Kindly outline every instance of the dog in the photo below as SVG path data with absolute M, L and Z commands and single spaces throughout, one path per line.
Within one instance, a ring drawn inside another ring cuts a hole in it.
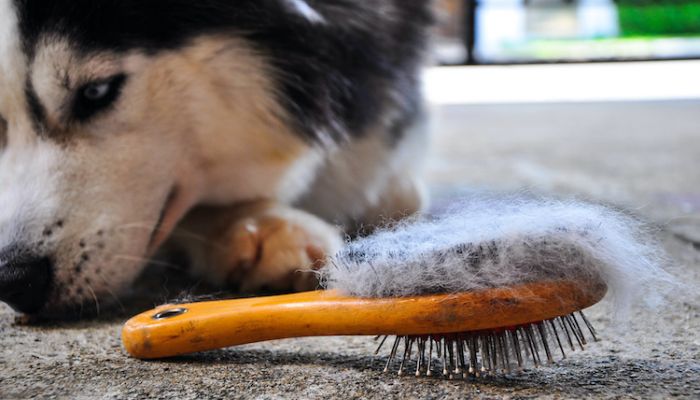
M 315 270 L 343 246 L 345 237 L 385 221 L 422 211 L 427 201 L 420 173 L 428 142 L 419 80 L 432 18 L 430 0 L 0 0 L 0 300 L 26 315 L 70 314 L 85 303 L 107 301 L 125 292 L 151 259 L 167 249 L 185 250 L 192 272 L 219 286 L 236 287 L 243 292 L 312 290 L 317 284 Z

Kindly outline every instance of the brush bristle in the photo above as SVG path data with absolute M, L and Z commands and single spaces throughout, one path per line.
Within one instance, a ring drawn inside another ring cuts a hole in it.
M 492 331 L 472 332 L 460 334 L 416 336 L 397 336 L 393 341 L 384 372 L 397 371 L 398 375 L 413 374 L 420 376 L 442 375 L 451 379 L 455 379 L 497 374 L 508 374 L 520 372 L 529 365 L 536 367 L 553 364 L 556 358 L 566 358 L 567 349 L 575 351 L 577 345 L 582 351 L 587 342 L 582 325 L 586 327 L 594 341 L 598 340 L 594 329 L 583 313 L 579 311 L 579 318 L 574 314 L 558 317 L 550 320 Z M 389 337 L 381 336 L 376 339 L 381 341 L 375 355 L 379 353 Z
M 631 303 L 643 299 L 653 303 L 660 288 L 674 280 L 662 269 L 665 259 L 644 223 L 633 217 L 606 207 L 581 202 L 517 197 L 502 197 L 474 196 L 462 200 L 439 215 L 430 218 L 417 217 L 348 244 L 321 273 L 321 281 L 327 289 L 339 289 L 346 294 L 361 297 L 401 297 L 427 294 L 464 292 L 547 280 L 564 279 L 581 282 L 604 281 L 613 294 L 617 311 L 624 313 Z

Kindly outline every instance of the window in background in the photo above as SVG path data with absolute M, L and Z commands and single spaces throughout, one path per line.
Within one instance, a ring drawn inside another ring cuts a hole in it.
M 436 59 L 443 64 L 549 62 L 618 60 L 679 59 L 700 57 L 700 0 L 470 0 L 440 0 L 439 26 L 437 30 Z

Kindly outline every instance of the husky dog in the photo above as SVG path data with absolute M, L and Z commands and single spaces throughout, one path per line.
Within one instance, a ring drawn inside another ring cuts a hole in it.
M 175 243 L 187 250 L 194 271 L 216 284 L 238 286 L 242 291 L 311 289 L 316 285 L 314 270 L 343 245 L 343 236 L 386 219 L 413 213 L 424 207 L 424 193 L 419 176 L 426 140 L 422 131 L 419 74 L 431 15 L 428 0 L 0 0 L 0 299 L 25 314 L 69 313 L 85 302 L 108 300 L 126 290 L 156 252 Z

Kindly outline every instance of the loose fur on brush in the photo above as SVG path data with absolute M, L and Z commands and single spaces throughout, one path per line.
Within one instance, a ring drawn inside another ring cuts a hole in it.
M 494 197 L 476 196 L 461 201 L 444 212 L 431 218 L 416 218 L 350 243 L 332 260 L 331 265 L 321 273 L 324 286 L 330 289 L 339 289 L 347 294 L 362 297 L 396 297 L 435 293 L 453 293 L 553 279 L 570 279 L 579 281 L 603 279 L 615 299 L 616 312 L 624 314 L 631 303 L 642 299 L 653 302 L 656 290 L 647 290 L 673 280 L 662 268 L 666 261 L 664 256 L 641 221 L 606 207 L 582 202 L 520 197 Z

